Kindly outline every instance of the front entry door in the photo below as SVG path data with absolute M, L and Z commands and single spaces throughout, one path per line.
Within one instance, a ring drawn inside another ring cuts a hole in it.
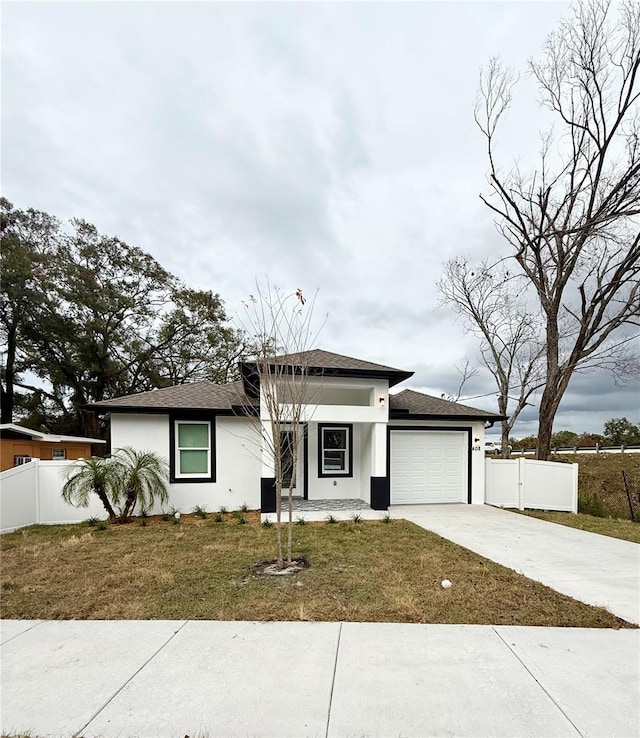
M 302 485 L 303 444 L 302 431 L 300 435 L 298 449 L 298 459 L 294 469 L 293 463 L 294 435 L 294 431 L 283 431 L 281 434 L 281 455 L 283 474 L 283 483 L 282 494 L 287 496 L 290 486 L 291 486 L 293 496 L 302 496 L 303 492 Z

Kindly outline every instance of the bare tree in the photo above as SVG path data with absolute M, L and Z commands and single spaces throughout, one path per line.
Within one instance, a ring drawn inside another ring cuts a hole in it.
M 314 328 L 315 297 L 308 302 L 300 289 L 287 295 L 267 280 L 264 286 L 256 283 L 256 291 L 244 305 L 245 313 L 241 321 L 242 327 L 256 347 L 256 356 L 245 365 L 244 383 L 249 385 L 249 393 L 260 399 L 259 412 L 252 407 L 248 408 L 246 414 L 253 419 L 257 445 L 263 464 L 273 469 L 276 489 L 276 517 L 277 561 L 279 566 L 290 565 L 292 560 L 293 490 L 297 484 L 296 471 L 303 443 L 303 424 L 309 421 L 317 388 L 311 378 L 308 352 L 320 332 Z M 282 497 L 284 489 L 287 495 L 287 527 L 286 558 L 283 545 L 282 522 Z
M 453 259 L 444 264 L 444 273 L 437 285 L 442 303 L 450 306 L 462 318 L 466 330 L 477 336 L 481 342 L 480 353 L 482 361 L 497 382 L 498 412 L 506 418 L 501 422 L 502 456 L 506 458 L 509 452 L 509 437 L 515 422 L 533 394 L 544 385 L 543 357 L 545 347 L 541 335 L 539 319 L 528 308 L 519 291 L 523 278 L 515 278 L 499 266 L 483 263 L 476 268 L 471 267 L 466 259 Z
M 490 193 L 481 199 L 495 214 L 498 229 L 512 247 L 512 256 L 536 294 L 544 322 L 546 349 L 545 383 L 539 409 L 538 458 L 549 458 L 554 417 L 573 373 L 580 368 L 605 367 L 620 377 L 637 371 L 638 363 L 629 348 L 640 316 L 640 128 L 638 79 L 640 64 L 640 4 L 629 0 L 614 6 L 599 0 L 573 5 L 571 18 L 563 21 L 547 40 L 542 61 L 530 61 L 529 70 L 539 88 L 541 104 L 556 118 L 556 127 L 544 134 L 538 167 L 524 173 L 517 165 L 507 172 L 498 167 L 495 139 L 503 117 L 509 108 L 516 75 L 494 58 L 482 74 L 475 118 L 487 141 Z

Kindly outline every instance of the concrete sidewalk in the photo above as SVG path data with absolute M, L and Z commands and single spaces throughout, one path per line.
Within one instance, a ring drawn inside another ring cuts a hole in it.
M 485 505 L 425 505 L 421 506 L 396 506 L 389 509 L 393 517 L 406 519 L 418 525 L 496 562 L 513 569 L 556 590 L 588 604 L 604 607 L 616 615 L 630 622 L 640 623 L 640 545 L 633 543 L 548 522 Z
M 352 623 L 266 623 L 199 621 L 5 621 L 1 623 L 2 693 L 2 734 L 29 730 L 29 736 L 49 736 L 191 738 L 270 736 L 281 738 L 325 737 L 460 736 L 486 737 L 601 736 L 629 737 L 640 735 L 639 631 L 513 627 Z

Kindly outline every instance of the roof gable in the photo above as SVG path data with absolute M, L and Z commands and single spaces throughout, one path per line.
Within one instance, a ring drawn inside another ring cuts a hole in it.
M 366 377 L 387 379 L 391 387 L 413 376 L 412 372 L 319 349 L 315 349 L 307 351 L 280 355 L 257 360 L 241 362 L 240 367 L 245 387 L 248 394 L 257 395 L 258 379 L 257 363 L 273 367 L 288 367 L 294 372 L 303 368 L 311 375 L 329 377 L 334 376 L 351 378 Z

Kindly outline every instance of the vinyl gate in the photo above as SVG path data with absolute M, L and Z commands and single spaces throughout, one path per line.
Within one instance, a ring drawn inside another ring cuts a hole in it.
M 535 460 L 523 458 L 503 460 L 496 460 L 487 458 L 485 467 L 486 503 L 491 505 L 508 508 L 564 511 L 578 513 L 578 463 L 568 464 Z

